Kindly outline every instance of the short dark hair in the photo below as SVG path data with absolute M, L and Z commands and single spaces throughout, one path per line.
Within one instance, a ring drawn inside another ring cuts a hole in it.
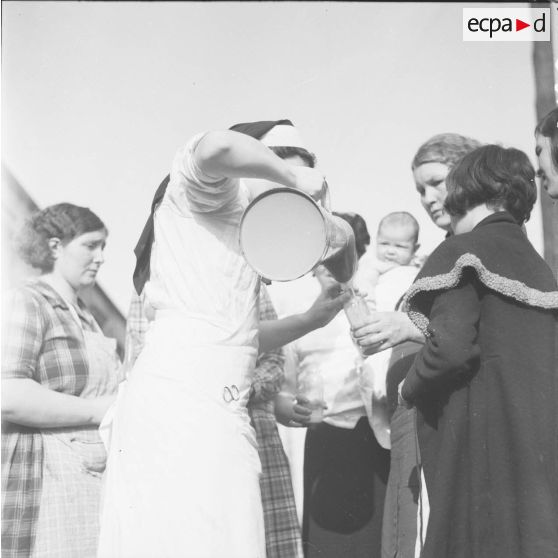
M 463 215 L 470 209 L 484 203 L 495 209 L 501 208 L 507 210 L 520 225 L 529 218 L 537 196 L 535 181 L 535 171 L 526 153 L 514 148 L 504 148 L 498 145 L 485 145 L 466 155 L 449 173 L 446 179 L 448 194 L 445 201 L 445 207 L 450 215 Z
M 537 125 L 535 131 L 535 135 L 540 135 L 549 138 L 551 146 L 551 157 L 554 165 L 558 170 L 558 108 L 555 108 L 542 118 Z
M 384 225 L 406 226 L 412 229 L 414 242 L 416 244 L 418 240 L 420 228 L 417 220 L 411 213 L 404 211 L 399 211 L 395 212 L 391 212 L 382 218 L 378 226 L 378 235 Z
M 106 227 L 99 217 L 89 209 L 68 203 L 60 203 L 48 207 L 33 214 L 24 225 L 19 236 L 17 249 L 23 260 L 30 265 L 39 269 L 44 273 L 52 271 L 55 262 L 48 243 L 51 238 L 59 238 L 63 246 L 82 234 L 103 229 L 108 232 Z
M 311 168 L 314 168 L 316 164 L 316 156 L 304 148 L 288 146 L 268 146 L 276 155 L 282 159 L 298 156 Z
M 422 164 L 431 163 L 441 163 L 451 168 L 466 154 L 483 145 L 474 139 L 454 133 L 442 133 L 432 137 L 421 145 L 413 158 L 412 165 L 413 170 Z
M 363 217 L 356 213 L 343 212 L 333 212 L 334 215 L 343 219 L 352 227 L 355 238 L 355 245 L 358 258 L 360 258 L 366 251 L 371 239 L 367 227 L 366 222 Z

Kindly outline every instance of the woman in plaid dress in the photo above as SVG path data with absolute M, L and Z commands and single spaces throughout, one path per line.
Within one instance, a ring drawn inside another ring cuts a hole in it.
M 98 512 L 102 472 L 107 458 L 96 428 L 115 397 L 118 360 L 114 339 L 106 339 L 78 296 L 81 290 L 94 284 L 103 256 L 107 231 L 101 220 L 88 209 L 68 204 L 57 204 L 37 213 L 26 225 L 21 236 L 20 251 L 25 261 L 42 271 L 42 275 L 18 288 L 8 297 L 4 315 L 2 359 L 2 554 L 6 557 L 44 557 L 61 558 L 95 556 L 98 534 Z

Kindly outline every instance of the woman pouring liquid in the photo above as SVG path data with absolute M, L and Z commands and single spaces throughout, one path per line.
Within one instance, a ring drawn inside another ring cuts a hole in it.
M 131 373 L 128 388 L 116 406 L 106 478 L 105 499 L 101 522 L 99 557 L 196 557 L 265 558 L 264 528 L 259 485 L 260 464 L 246 407 L 258 348 L 267 351 L 328 322 L 342 307 L 346 297 L 321 297 L 307 312 L 281 320 L 257 323 L 258 277 L 241 255 L 237 236 L 241 215 L 251 199 L 263 190 L 279 185 L 299 188 L 315 196 L 322 188 L 323 176 L 315 169 L 287 164 L 259 141 L 231 130 L 198 134 L 175 154 L 168 187 L 154 214 L 154 242 L 150 260 L 151 274 L 144 293 L 156 313 L 143 349 Z

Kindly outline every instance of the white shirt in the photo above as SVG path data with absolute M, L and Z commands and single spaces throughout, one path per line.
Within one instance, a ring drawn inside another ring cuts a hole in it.
M 391 311 L 395 310 L 401 298 L 413 282 L 419 270 L 417 267 L 408 265 L 395 267 L 380 275 L 375 289 L 376 307 L 376 311 Z
M 329 324 L 324 327 L 311 332 L 289 345 L 294 354 L 299 367 L 297 371 L 299 384 L 303 383 L 306 375 L 317 372 L 322 377 L 324 400 L 328 407 L 324 412 L 324 421 L 334 426 L 351 429 L 366 412 L 359 389 L 357 365 L 360 359 L 359 353 L 350 336 L 350 325 L 342 310 Z M 322 290 L 317 279 L 310 274 L 290 283 L 272 283 L 269 291 L 279 316 L 306 311 Z
M 366 358 L 362 366 L 362 372 L 360 378 L 360 387 L 370 424 L 380 445 L 386 449 L 390 449 L 390 439 L 389 420 L 386 412 L 387 396 L 386 380 L 392 354 L 392 349 L 387 349 Z M 416 266 L 397 266 L 380 275 L 374 291 L 376 310 L 380 312 L 394 311 L 403 295 L 411 285 L 419 270 Z M 365 274 L 359 277 L 361 289 L 367 290 Z
M 233 346 L 257 345 L 257 295 L 259 284 L 259 277 L 248 265 L 240 252 L 238 230 L 241 216 L 248 203 L 248 194 L 241 181 L 234 179 L 215 180 L 203 174 L 195 163 L 192 153 L 204 134 L 199 134 L 177 153 L 173 161 L 169 184 L 163 200 L 155 212 L 154 223 L 155 237 L 151 258 L 151 277 L 145 288 L 146 298 L 157 313 L 170 310 L 190 319 L 193 326 L 185 334 L 184 342 L 188 344 L 219 344 Z

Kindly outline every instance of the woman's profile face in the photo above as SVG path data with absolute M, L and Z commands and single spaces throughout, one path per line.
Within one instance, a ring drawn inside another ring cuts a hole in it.
M 536 140 L 536 153 L 538 160 L 539 168 L 538 175 L 541 181 L 543 187 L 552 199 L 558 199 L 558 170 L 552 159 L 552 147 L 550 138 L 537 133 Z
M 429 162 L 416 167 L 413 171 L 416 189 L 419 194 L 421 199 L 421 203 L 434 223 L 440 228 L 448 231 L 451 227 L 450 216 L 444 211 L 444 204 L 447 194 L 445 180 L 450 170 L 448 166 L 442 163 L 434 162 Z
M 76 291 L 81 288 L 93 285 L 100 267 L 104 261 L 103 251 L 106 243 L 107 233 L 104 229 L 96 231 L 88 232 L 78 236 L 63 246 L 59 241 L 53 249 L 55 260 L 53 272 L 58 274 Z

